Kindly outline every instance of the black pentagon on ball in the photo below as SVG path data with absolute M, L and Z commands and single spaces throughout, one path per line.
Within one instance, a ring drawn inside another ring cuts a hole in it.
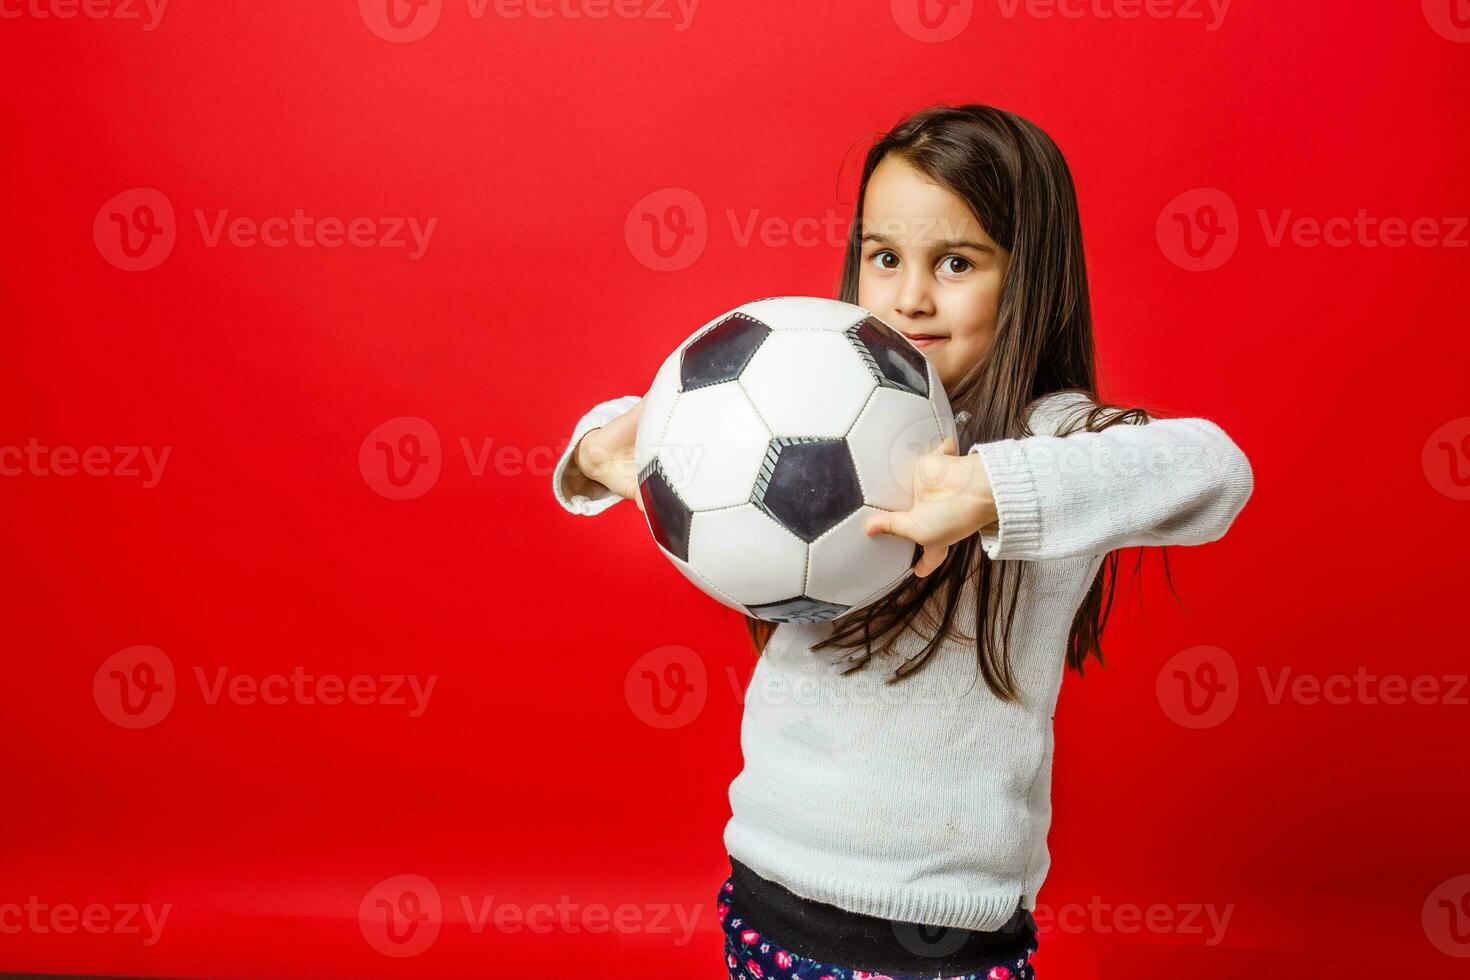
M 750 501 L 803 541 L 810 543 L 856 511 L 863 504 L 863 493 L 854 462 L 845 440 L 810 437 L 780 437 L 770 440 Z
M 748 607 L 752 614 L 761 619 L 778 622 L 795 624 L 827 622 L 844 613 L 849 607 L 802 596 L 774 603 Z
M 734 380 L 739 376 L 758 348 L 772 332 L 770 327 L 754 317 L 735 312 L 707 330 L 685 348 L 681 358 L 681 392 Z
M 875 317 L 869 316 L 845 331 L 881 386 L 904 390 L 928 398 L 929 389 L 926 359 L 905 337 Z
M 652 532 L 660 545 L 681 560 L 687 562 L 692 512 L 675 491 L 663 473 L 659 461 L 655 459 L 644 467 L 638 478 L 640 496 Z

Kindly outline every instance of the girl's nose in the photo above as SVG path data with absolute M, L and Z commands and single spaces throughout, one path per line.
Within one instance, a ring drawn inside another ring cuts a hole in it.
M 905 317 L 916 317 L 934 314 L 932 296 L 925 276 L 920 270 L 909 271 L 904 277 L 895 300 L 895 311 Z

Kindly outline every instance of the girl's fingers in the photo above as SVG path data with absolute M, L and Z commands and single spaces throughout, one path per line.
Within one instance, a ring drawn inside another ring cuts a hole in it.
M 947 555 L 948 546 L 937 546 L 924 548 L 919 561 L 915 568 L 915 572 L 918 577 L 926 577 L 941 565 Z
M 882 512 L 869 519 L 865 526 L 865 532 L 870 538 L 882 533 L 893 533 L 891 516 L 890 512 Z
M 917 533 L 917 526 L 908 512 L 902 511 L 882 511 L 870 518 L 865 527 L 866 534 L 871 537 L 881 533 L 887 533 L 918 542 Z

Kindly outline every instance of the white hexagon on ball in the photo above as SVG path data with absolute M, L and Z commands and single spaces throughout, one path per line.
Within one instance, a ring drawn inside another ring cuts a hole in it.
M 635 471 L 640 472 L 656 457 L 679 391 L 682 346 L 666 359 L 643 397 L 636 436 L 634 461 Z
M 892 582 L 901 577 L 910 569 L 915 547 L 913 541 L 890 534 L 881 534 L 870 537 L 863 531 L 867 520 L 880 510 L 864 505 L 810 545 L 805 594 L 811 598 L 850 606 L 873 595 L 875 580 Z
M 738 379 L 774 436 L 806 436 L 844 438 L 878 383 L 849 339 L 839 332 L 794 331 L 771 334 L 755 353 Z
M 698 511 L 734 506 L 748 501 L 765 456 L 769 433 L 741 387 L 733 381 L 683 392 L 676 400 L 657 454 L 667 482 L 691 510 Z
M 697 513 L 693 516 L 689 544 L 690 562 L 713 587 L 748 606 L 776 602 L 798 596 L 802 593 L 805 577 L 807 545 L 751 503 L 738 507 Z
M 740 306 L 738 311 L 759 319 L 774 330 L 826 330 L 842 332 L 868 316 L 867 310 L 840 301 L 820 297 L 793 296 L 762 299 Z
M 941 431 L 929 399 L 905 390 L 880 387 L 871 398 L 849 434 L 848 442 L 863 490 L 865 503 L 887 510 L 906 510 L 912 507 L 913 473 L 917 455 L 935 450 L 942 439 Z

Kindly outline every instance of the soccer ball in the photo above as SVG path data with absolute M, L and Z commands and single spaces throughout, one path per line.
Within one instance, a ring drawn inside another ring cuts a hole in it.
M 765 621 L 790 623 L 821 623 L 879 600 L 911 574 L 920 546 L 892 534 L 865 535 L 867 517 L 878 510 L 909 510 L 916 459 L 956 433 L 951 408 L 934 367 L 907 338 L 861 307 L 819 297 L 791 296 L 757 300 L 722 315 L 699 328 L 664 361 L 643 400 L 634 459 L 644 514 L 660 550 L 702 591 L 727 606 Z

